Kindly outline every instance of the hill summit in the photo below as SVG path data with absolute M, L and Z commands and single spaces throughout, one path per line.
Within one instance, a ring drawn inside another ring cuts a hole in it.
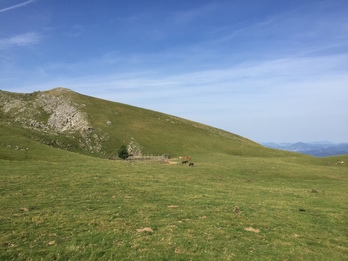
M 47 145 L 81 153 L 105 157 L 114 157 L 121 145 L 127 145 L 129 153 L 136 154 L 152 154 L 159 155 L 163 154 L 182 155 L 197 153 L 218 152 L 237 155 L 263 155 L 271 152 L 271 150 L 241 136 L 225 131 L 192 121 L 166 114 L 115 102 L 108 101 L 80 94 L 65 88 L 57 88 L 47 91 L 39 91 L 31 93 L 14 93 L 0 90 L 0 126 L 22 131 L 26 136 L 39 142 Z

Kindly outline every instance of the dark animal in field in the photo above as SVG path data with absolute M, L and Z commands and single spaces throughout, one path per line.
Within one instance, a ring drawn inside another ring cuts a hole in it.
M 189 160 L 186 160 L 182 161 L 182 164 L 186 164 L 188 161 Z
M 191 163 L 188 165 L 193 167 L 194 165 L 194 163 Z

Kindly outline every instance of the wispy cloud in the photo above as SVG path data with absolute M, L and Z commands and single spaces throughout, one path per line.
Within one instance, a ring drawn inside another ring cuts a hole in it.
M 136 14 L 138 15 L 133 14 L 132 15 L 124 17 L 117 17 L 116 20 L 121 22 L 130 23 L 138 23 L 149 20 L 151 17 L 151 15 L 147 14 Z
M 2 49 L 14 46 L 25 46 L 29 45 L 36 44 L 40 41 L 41 37 L 40 34 L 39 34 L 35 32 L 27 32 L 27 33 L 15 35 L 15 36 L 10 37 L 2 39 L 0 39 L 0 49 Z
M 70 73 L 75 76 L 51 80 L 41 84 L 35 81 L 35 86 L 41 85 L 46 88 L 62 85 L 92 95 L 117 100 L 123 97 L 128 97 L 123 102 L 147 107 L 151 105 L 151 101 L 155 98 L 159 98 L 157 104 L 161 104 L 161 99 L 171 99 L 175 104 L 175 100 L 184 100 L 189 103 L 198 98 L 197 102 L 205 104 L 206 99 L 216 98 L 222 100 L 232 97 L 241 97 L 256 98 L 272 96 L 286 99 L 295 95 L 316 96 L 318 86 L 325 86 L 338 91 L 342 89 L 342 83 L 348 79 L 345 70 L 348 59 L 348 55 L 333 55 L 329 56 L 309 57 L 290 57 L 281 59 L 255 62 L 248 62 L 235 65 L 228 68 L 200 70 L 182 73 L 162 73 L 150 68 L 129 72 L 110 71 L 102 74 L 98 73 L 99 64 L 95 59 L 83 64 L 58 64 L 46 65 L 42 69 L 47 76 L 67 70 L 66 73 Z M 88 67 L 98 71 L 92 73 L 87 77 L 76 77 L 77 72 Z M 339 82 L 336 86 L 331 86 L 330 82 Z M 115 98 L 110 94 L 115 92 Z M 103 58 L 99 63 L 104 64 Z
M 36 1 L 37 0 L 31 0 L 18 4 L 8 7 L 1 9 L 0 8 L 0 13 L 8 11 L 22 7 L 27 5 Z
M 174 21 L 179 24 L 185 24 L 200 16 L 212 11 L 216 6 L 216 4 L 208 4 L 204 5 L 188 10 L 177 12 L 174 13 Z
M 83 26 L 80 24 L 74 24 L 65 34 L 70 37 L 76 37 L 81 35 L 85 30 L 84 26 Z
M 266 54 L 274 57 L 276 55 L 284 56 L 291 52 L 294 55 L 307 55 L 311 53 L 322 52 L 332 52 L 339 48 L 346 48 L 348 39 L 347 29 L 348 19 L 345 13 L 340 11 L 331 13 L 318 5 L 314 4 L 309 7 L 307 6 L 297 9 L 290 10 L 259 17 L 253 20 L 248 20 L 235 23 L 211 31 L 212 38 L 210 44 L 214 46 L 231 46 L 240 48 L 242 50 L 247 50 L 247 54 L 254 52 L 258 55 L 262 54 L 263 57 Z M 332 3 L 325 1 L 326 4 Z M 331 7 L 325 6 L 326 9 Z

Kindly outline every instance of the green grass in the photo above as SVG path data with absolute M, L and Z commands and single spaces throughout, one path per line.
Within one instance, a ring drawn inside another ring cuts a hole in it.
M 46 153 L 55 151 L 55 156 L 42 156 L 42 160 L 1 160 L 0 189 L 1 193 L 0 204 L 0 260 L 52 260 L 196 260 L 346 260 L 348 256 L 347 203 L 347 167 L 334 164 L 345 157 L 320 159 L 303 156 L 294 158 L 292 153 L 287 157 L 252 157 L 212 154 L 192 155 L 196 167 L 145 162 L 129 162 L 104 160 L 58 150 L 41 145 Z M 137 229 L 150 227 L 154 232 L 138 232 Z M 247 231 L 248 227 L 259 229 L 259 233 Z M 233 212 L 235 206 L 239 206 L 241 211 L 237 214 Z M 8 147 L 0 150 L 4 154 Z M 316 189 L 319 193 L 312 193 L 312 189 Z M 300 208 L 307 211 L 300 212 Z
M 88 119 L 96 134 L 102 137 L 102 154 L 83 150 L 79 146 L 80 132 L 70 132 L 55 134 L 22 128 L 16 117 L 31 117 L 44 122 L 49 116 L 32 108 L 33 113 L 10 115 L 0 111 L 0 260 L 229 260 L 348 260 L 348 164 L 337 165 L 338 160 L 348 162 L 347 156 L 319 158 L 265 148 L 258 144 L 240 136 L 197 123 L 157 112 L 92 98 L 68 91 L 55 89 L 46 93 L 60 95 L 72 100 Z M 147 161 L 136 162 L 107 160 L 108 155 L 115 153 L 121 144 L 128 144 L 132 140 L 140 144 L 144 154 L 168 154 L 177 159 L 178 164 L 173 165 Z M 32 102 L 40 93 L 29 95 L 1 93 L 5 95 Z M 192 156 L 193 167 L 181 164 L 180 155 Z M 138 232 L 145 228 L 151 228 L 152 232 Z M 240 209 L 239 213 L 233 212 L 237 205 Z

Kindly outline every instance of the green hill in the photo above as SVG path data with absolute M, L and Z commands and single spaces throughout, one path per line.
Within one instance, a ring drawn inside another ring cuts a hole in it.
M 117 153 L 117 149 L 123 144 L 127 145 L 131 154 L 155 155 L 168 154 L 172 156 L 214 153 L 220 153 L 232 155 L 271 155 L 277 153 L 243 137 L 218 129 L 192 121 L 161 113 L 123 104 L 99 99 L 79 94 L 64 88 L 57 88 L 53 90 L 28 94 L 11 93 L 0 91 L 0 125 L 14 128 L 34 140 L 50 146 L 101 157 L 114 157 Z

